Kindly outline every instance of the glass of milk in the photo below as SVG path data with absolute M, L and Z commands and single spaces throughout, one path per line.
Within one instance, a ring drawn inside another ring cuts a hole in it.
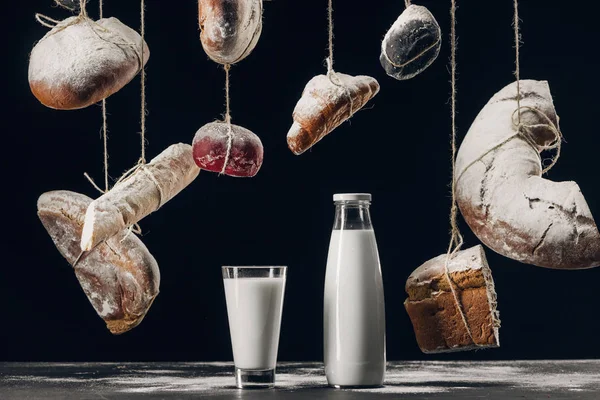
M 275 384 L 275 370 L 277 357 L 283 302 L 287 270 L 286 266 L 251 266 L 245 267 L 223 266 L 222 270 L 235 368 L 236 386 L 240 388 L 272 388 Z

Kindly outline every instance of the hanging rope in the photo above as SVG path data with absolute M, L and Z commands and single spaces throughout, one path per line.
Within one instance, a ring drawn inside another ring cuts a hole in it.
M 230 72 L 231 64 L 224 64 L 225 76 L 225 91 L 226 103 L 225 122 L 227 125 L 227 146 L 225 158 L 223 166 L 220 174 L 225 174 L 226 169 L 229 162 L 230 157 L 232 149 L 233 139 L 233 135 L 231 123 L 230 100 Z
M 521 98 L 520 83 L 520 53 L 519 55 L 521 39 L 519 29 L 518 0 L 514 0 L 514 15 L 513 22 L 515 45 L 515 69 L 514 74 L 516 79 L 517 91 L 517 110 L 521 110 L 520 102 Z M 522 113 L 518 112 L 518 124 L 521 125 L 521 114 Z
M 411 0 L 405 0 L 405 5 L 407 9 L 411 4 Z
M 350 106 L 349 119 L 353 116 L 354 112 L 353 99 L 349 89 L 341 80 L 334 70 L 333 68 L 334 62 L 333 52 L 334 46 L 333 40 L 334 38 L 333 28 L 334 24 L 333 19 L 333 0 L 328 0 L 328 6 L 327 10 L 328 14 L 328 47 L 329 55 L 326 60 L 327 68 L 327 75 L 331 83 L 343 89 L 346 95 L 349 100 Z
M 140 46 L 141 68 L 141 117 L 140 122 L 141 126 L 141 130 L 140 134 L 141 138 L 141 155 L 139 163 L 144 164 L 146 163 L 146 157 L 145 153 L 146 149 L 146 112 L 147 114 L 146 105 L 146 75 L 144 63 L 144 54 L 145 32 L 145 0 L 141 0 L 140 9 L 140 28 L 141 42 Z
M 518 10 L 518 0 L 513 0 L 514 12 L 513 19 L 514 43 L 515 51 L 515 68 L 514 75 L 516 79 L 517 94 L 516 98 L 517 106 L 512 116 L 512 123 L 515 130 L 514 134 L 494 145 L 488 150 L 465 166 L 456 179 L 457 183 L 470 167 L 482 160 L 490 153 L 498 149 L 507 143 L 517 138 L 521 138 L 534 149 L 542 165 L 542 174 L 544 174 L 554 167 L 560 157 L 563 137 L 559 127 L 543 112 L 535 107 L 525 106 L 521 106 L 520 63 L 520 46 L 521 42 L 520 25 L 520 20 Z M 554 139 L 547 145 L 541 145 L 537 144 L 534 137 L 533 129 L 545 128 L 553 133 Z M 526 124 L 522 122 L 521 115 L 523 110 L 537 114 L 538 117 L 545 122 L 540 124 Z M 555 150 L 556 152 L 548 166 L 543 166 L 543 160 L 539 151 L 546 151 L 548 150 Z
M 450 214 L 451 237 L 444 266 L 444 272 L 454 299 L 467 333 L 473 344 L 476 344 L 468 323 L 467 319 L 450 275 L 449 268 L 449 264 L 454 256 L 459 251 L 463 244 L 463 239 L 458 226 L 458 208 L 456 198 L 456 183 L 454 177 L 456 165 L 455 164 L 457 148 L 456 143 L 456 96 L 457 92 L 456 85 L 456 71 L 457 67 L 456 56 L 457 39 L 456 38 L 456 0 L 451 0 L 451 6 L 450 10 L 451 24 L 450 42 L 451 48 L 450 70 L 451 80 L 451 136 L 452 162 L 452 179 L 451 190 L 452 202 Z
M 106 99 L 102 99 L 102 112 L 103 126 L 102 130 L 103 134 L 103 143 L 104 165 L 104 171 L 105 191 L 109 191 L 109 184 L 108 161 L 108 151 L 107 142 L 108 138 L 107 135 L 108 131 L 107 120 L 107 110 Z M 103 19 L 103 0 L 99 0 L 99 19 Z

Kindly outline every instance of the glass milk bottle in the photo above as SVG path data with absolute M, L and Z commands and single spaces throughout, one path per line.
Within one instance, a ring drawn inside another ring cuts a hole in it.
M 350 387 L 366 387 L 381 386 L 384 382 L 386 359 L 384 293 L 378 251 L 369 211 L 371 194 L 337 194 L 333 197 L 335 205 L 335 220 L 331 237 L 326 272 L 324 296 L 324 359 L 326 375 L 329 385 L 337 388 Z

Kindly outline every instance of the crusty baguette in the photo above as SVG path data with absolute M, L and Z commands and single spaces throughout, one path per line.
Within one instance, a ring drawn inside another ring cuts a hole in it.
M 146 64 L 149 57 L 149 49 L 144 41 L 142 55 L 142 40 L 139 34 L 115 18 L 101 19 L 95 22 L 83 17 L 70 17 L 61 22 L 44 36 L 34 47 L 31 53 L 29 64 L 29 82 L 32 92 L 41 103 L 50 108 L 68 110 L 84 108 L 104 99 L 118 91 L 135 77 L 142 68 L 141 57 Z
M 542 167 L 539 153 L 555 139 L 556 135 L 548 128 L 549 122 L 558 127 L 558 120 L 547 81 L 521 80 L 522 124 L 538 126 L 530 130 L 535 148 L 522 136 L 516 134 L 517 87 L 515 81 L 493 96 L 475 119 L 458 151 L 455 174 L 457 201 L 463 216 L 470 227 L 481 241 L 495 251 L 505 256 L 528 264 L 557 269 L 579 269 L 600 266 L 600 234 L 587 203 L 576 182 L 555 182 L 542 178 Z M 575 136 L 573 140 L 586 140 Z
M 435 18 L 426 7 L 412 4 L 405 9 L 386 34 L 382 42 L 380 62 L 388 75 L 399 80 L 404 80 L 412 78 L 423 71 L 435 61 L 441 49 L 441 30 Z
M 486 348 L 499 347 L 499 315 L 496 309 L 496 296 L 493 279 L 482 246 L 478 245 L 469 249 L 457 252 L 449 263 L 448 268 L 460 305 L 456 302 L 445 273 L 446 253 L 424 263 L 411 274 L 406 283 L 406 290 L 408 297 L 404 304 L 412 322 L 418 344 L 421 350 L 426 353 L 450 352 Z M 467 330 L 459 306 L 462 308 L 469 330 Z
M 179 143 L 170 146 L 146 165 L 138 169 L 130 176 L 118 183 L 109 191 L 92 202 L 87 209 L 81 240 L 81 250 L 88 251 L 92 249 L 97 245 L 137 222 L 158 209 L 191 183 L 198 176 L 200 169 L 195 165 L 191 145 Z
M 340 73 L 336 73 L 331 79 L 325 75 L 319 75 L 312 78 L 307 84 L 293 112 L 293 124 L 287 135 L 288 146 L 294 154 L 299 155 L 303 153 L 344 122 L 360 109 L 379 92 L 379 84 L 374 78 L 367 76 L 352 76 Z M 336 85 L 332 80 L 339 80 Z
M 53 191 L 42 194 L 37 203 L 38 215 L 60 253 L 71 264 L 83 290 L 99 316 L 105 321 L 109 330 L 114 334 L 124 333 L 138 325 L 143 319 L 159 292 L 160 274 L 156 261 L 138 237 L 123 230 L 89 252 L 84 253 L 76 264 L 75 263 L 81 253 L 79 244 L 86 210 L 92 199 L 84 195 L 68 191 Z
M 256 46 L 262 31 L 262 0 L 199 0 L 199 23 L 201 31 L 201 43 L 206 53 L 213 61 L 223 64 L 234 64 L 248 56 Z

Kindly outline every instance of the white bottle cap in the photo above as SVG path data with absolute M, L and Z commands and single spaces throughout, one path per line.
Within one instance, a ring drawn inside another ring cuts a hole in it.
M 372 197 L 370 193 L 340 193 L 338 194 L 334 194 L 333 199 L 335 201 L 371 201 Z

